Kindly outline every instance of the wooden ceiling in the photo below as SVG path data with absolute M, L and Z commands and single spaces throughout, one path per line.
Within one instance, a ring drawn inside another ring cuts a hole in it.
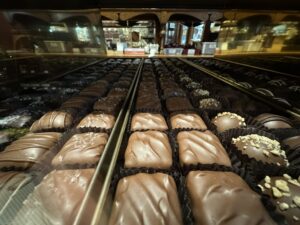
M 0 9 L 58 9 L 56 10 L 65 9 L 63 10 L 72 9 L 80 9 L 103 8 L 160 8 L 183 9 L 216 9 L 220 10 L 225 9 L 227 10 L 231 9 L 260 10 L 291 10 L 296 11 L 300 10 L 300 4 L 299 0 L 0 0 Z

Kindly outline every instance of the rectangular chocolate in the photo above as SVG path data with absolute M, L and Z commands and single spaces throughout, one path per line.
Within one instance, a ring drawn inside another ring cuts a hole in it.
M 171 97 L 166 99 L 166 107 L 168 111 L 168 112 L 172 112 L 186 110 L 193 110 L 193 107 L 190 102 L 188 98 L 184 97 Z
M 193 215 L 195 220 L 195 225 L 209 225 L 213 224 L 232 225 L 244 225 L 255 224 L 273 225 L 277 224 L 273 221 L 264 207 L 260 199 L 260 195 L 256 193 L 237 175 L 231 172 L 207 171 L 191 171 L 187 177 L 186 184 L 191 202 Z
M 150 174 L 142 173 L 138 173 L 138 174 L 122 178 L 119 182 L 117 188 L 110 218 L 109 225 L 139 225 L 143 224 L 160 225 L 183 225 L 180 205 L 177 193 L 176 185 L 173 178 L 167 174 L 159 173 Z

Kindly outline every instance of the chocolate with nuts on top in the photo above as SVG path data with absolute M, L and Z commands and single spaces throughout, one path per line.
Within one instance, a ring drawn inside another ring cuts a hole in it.
M 273 221 L 264 207 L 260 199 L 260 195 L 251 190 L 249 186 L 237 175 L 231 172 L 207 171 L 191 171 L 187 177 L 186 183 L 192 207 L 192 212 L 195 219 L 195 225 L 214 225 L 218 224 L 227 225 L 274 225 L 277 224 Z
M 132 117 L 131 124 L 131 131 L 142 130 L 150 129 L 151 130 L 155 130 L 164 131 L 168 129 L 168 127 L 164 118 L 161 114 L 147 113 L 137 113 Z
M 115 122 L 115 118 L 113 115 L 102 113 L 95 113 L 93 114 L 89 114 L 82 119 L 78 125 L 77 128 L 90 127 L 94 127 L 98 128 L 109 129 L 113 128 Z
M 73 117 L 70 113 L 62 111 L 52 111 L 47 113 L 38 120 L 33 123 L 30 129 L 31 132 L 37 132 L 42 130 L 53 129 L 66 129 L 72 126 L 73 121 Z
M 82 169 L 80 170 L 55 170 L 45 176 L 42 181 L 28 197 L 24 202 L 22 207 L 14 219 L 12 224 L 17 225 L 31 225 L 46 224 L 69 225 L 73 224 L 78 212 L 95 170 L 93 169 Z M 89 198 L 85 207 L 90 215 L 85 215 L 85 217 L 91 217 L 97 202 L 94 198 Z M 96 185 L 100 186 L 101 184 L 97 181 Z
M 252 134 L 244 136 L 240 136 L 236 138 L 232 138 L 232 144 L 235 145 L 238 150 L 243 154 L 245 154 L 254 159 L 266 163 L 271 163 L 276 164 L 279 166 L 287 166 L 288 164 L 285 151 L 281 149 L 281 146 L 279 142 L 275 140 L 273 140 L 267 137 L 255 134 Z
M 179 147 L 179 157 L 181 165 L 187 165 L 200 163 L 203 164 L 213 164 L 215 163 L 220 165 L 231 166 L 231 163 L 226 151 L 222 145 L 219 140 L 212 132 L 208 130 L 204 132 L 196 131 L 183 131 L 179 132 L 177 136 L 177 140 Z
M 206 99 L 201 99 L 199 102 L 199 108 L 203 109 L 214 110 L 219 110 L 223 107 L 222 106 L 221 102 L 213 98 L 204 98 Z
M 161 173 L 148 174 L 144 173 L 138 173 L 138 174 L 122 178 L 118 184 L 112 208 L 112 212 L 110 218 L 109 225 L 142 225 L 140 224 L 149 225 L 183 225 L 181 210 L 177 192 L 176 184 L 171 176 Z
M 147 131 L 143 132 L 133 132 L 129 138 L 127 147 L 125 153 L 125 168 L 142 167 L 146 167 L 164 169 L 170 168 L 172 164 L 172 150 L 169 142 L 168 137 L 165 133 L 158 131 Z
M 219 132 L 223 132 L 230 129 L 239 128 L 245 126 L 246 126 L 245 119 L 242 117 L 234 113 L 228 112 L 224 112 L 222 113 L 218 113 L 217 116 L 212 119 L 212 123 L 217 127 L 217 131 Z
M 95 164 L 99 159 L 103 151 L 108 139 L 108 135 L 105 133 L 98 133 L 88 132 L 86 133 L 76 134 L 69 139 L 55 157 L 52 162 L 53 166 L 74 165 L 79 164 L 77 165 Z
M 194 113 L 179 113 L 181 114 L 176 114 L 172 116 L 171 117 L 171 125 L 173 129 L 181 128 L 185 128 L 202 129 L 207 129 L 207 127 L 201 117 Z
M 267 176 L 260 182 L 259 186 L 264 194 L 268 194 L 271 198 L 271 200 L 276 206 L 277 211 L 285 216 L 287 220 L 289 225 L 296 225 L 300 223 L 300 176 L 298 179 L 294 179 L 290 176 L 287 173 L 282 176 L 277 176 L 271 177 Z
M 5 148 L 0 154 L 0 168 L 13 167 L 23 168 L 25 169 L 30 167 L 36 163 L 38 163 L 41 157 L 55 145 L 61 136 L 61 133 L 53 132 L 47 132 L 43 133 L 29 133 L 26 135 L 15 141 Z

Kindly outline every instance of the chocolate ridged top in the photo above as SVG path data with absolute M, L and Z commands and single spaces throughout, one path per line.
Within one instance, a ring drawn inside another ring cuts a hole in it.
M 66 225 L 72 225 L 77 214 L 91 179 L 94 173 L 94 169 L 83 169 L 81 170 L 55 170 L 45 176 L 41 183 L 37 186 L 32 194 L 31 193 L 24 202 L 23 206 L 17 215 L 12 224 L 19 225 L 45 224 Z M 95 199 L 89 199 L 87 208 L 92 209 L 95 207 L 96 203 Z
M 159 111 L 161 110 L 161 103 L 159 97 L 155 95 L 147 94 L 149 95 L 146 95 L 138 96 L 136 103 L 136 109 L 151 109 Z
M 187 165 L 200 163 L 203 164 L 212 164 L 214 163 L 227 166 L 231 166 L 231 163 L 226 151 L 222 145 L 219 140 L 211 131 L 208 130 L 204 132 L 196 131 L 183 131 L 179 132 L 177 136 L 177 140 L 179 147 L 179 157 L 181 165 Z
M 31 178 L 29 174 L 17 172 L 0 172 L 0 215 L 4 209 L 4 208 L 8 207 L 9 203 L 9 201 L 18 201 L 18 199 L 13 199 L 13 194 L 17 192 L 23 187 L 30 182 Z
M 89 132 L 87 133 L 76 134 L 69 139 L 55 157 L 51 163 L 55 166 L 71 165 L 78 164 L 84 165 L 87 164 L 92 164 L 97 163 L 103 151 L 108 139 L 108 135 L 105 133 L 97 133 Z
M 109 129 L 113 128 L 115 121 L 115 117 L 112 115 L 100 113 L 101 114 L 89 114 L 82 119 L 78 125 L 77 128 L 90 127 L 95 127 L 100 128 Z
M 194 113 L 186 113 L 184 114 L 178 114 L 171 116 L 171 125 L 173 129 L 180 128 L 185 128 L 202 129 L 207 129 L 207 127 L 206 125 L 200 116 Z
M 94 110 L 102 112 L 109 114 L 114 114 L 115 116 L 119 110 L 123 102 L 123 97 L 104 97 L 95 102 L 93 108 Z
M 38 162 L 41 157 L 52 147 L 55 145 L 61 136 L 61 133 L 53 132 L 46 132 L 44 133 L 30 133 L 26 135 L 15 141 L 4 149 L 4 151 L 0 153 L 0 168 L 7 167 L 19 167 L 28 168 L 33 164 Z
M 224 112 L 222 113 L 218 113 L 217 116 L 212 119 L 212 123 L 217 127 L 217 131 L 219 132 L 223 132 L 230 129 L 239 128 L 245 126 L 246 126 L 245 119 L 242 117 L 234 113 L 228 112 Z
M 236 146 L 238 150 L 252 158 L 259 160 L 265 163 L 271 163 L 276 164 L 279 166 L 284 166 L 288 165 L 288 161 L 287 160 L 285 151 L 281 149 L 280 143 L 267 137 L 255 134 L 252 134 L 244 136 L 240 136 L 236 138 L 232 138 L 232 143 Z
M 145 132 L 134 132 L 129 138 L 127 147 L 125 153 L 125 167 L 129 168 L 136 167 L 164 168 L 170 168 L 172 164 L 172 152 L 168 137 L 165 133 L 157 131 L 147 131 Z
M 270 129 L 288 128 L 290 128 L 292 127 L 292 123 L 288 118 L 281 116 L 273 114 L 268 113 L 264 113 L 254 118 L 254 119 L 260 122 L 266 127 Z
M 227 225 L 274 225 L 276 224 L 271 218 L 261 202 L 260 196 L 250 189 L 248 185 L 237 175 L 231 172 L 203 171 L 191 171 L 187 177 L 187 188 L 191 202 L 193 215 L 195 219 L 195 225 L 214 225 L 218 224 Z
M 300 223 L 300 176 L 298 179 L 294 179 L 290 176 L 288 174 L 284 174 L 281 178 L 280 176 L 275 177 L 271 177 L 267 176 L 260 182 L 259 186 L 263 192 L 263 193 L 268 194 L 276 207 L 277 211 L 285 216 L 287 220 L 290 225 L 296 225 Z
M 55 129 L 60 128 L 65 129 L 71 127 L 71 126 L 73 122 L 73 117 L 70 113 L 62 111 L 53 111 L 47 113 L 38 120 L 33 123 L 30 129 L 31 132 L 35 132 L 46 129 Z
M 79 110 L 81 109 L 91 102 L 91 98 L 86 96 L 77 96 L 73 97 L 69 99 L 61 105 L 62 110 L 63 109 L 67 109 L 70 108 L 79 109 Z
M 150 225 L 183 225 L 179 200 L 178 198 L 176 185 L 173 178 L 166 174 L 158 173 L 152 174 L 140 173 L 135 175 L 129 176 L 121 179 L 118 184 L 113 205 L 112 213 L 110 218 L 109 225 Z
M 161 114 L 147 113 L 137 113 L 132 117 L 131 126 L 131 131 L 146 129 L 150 129 L 155 130 L 164 131 L 168 129 L 168 127 L 164 118 Z

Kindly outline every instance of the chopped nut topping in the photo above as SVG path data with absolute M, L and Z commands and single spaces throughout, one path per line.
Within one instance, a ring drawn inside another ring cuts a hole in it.
M 262 190 L 260 191 L 265 191 L 265 189 L 262 185 L 258 184 L 258 187 Z
M 288 181 L 288 182 L 297 186 L 300 187 L 300 183 L 295 179 L 291 179 L 289 180 Z
M 264 178 L 265 182 L 270 183 L 271 183 L 271 178 L 268 176 L 267 176 Z
M 280 210 L 284 211 L 285 210 L 289 209 L 289 205 L 288 204 L 283 202 L 284 203 L 280 203 L 279 206 Z
M 272 187 L 272 190 L 274 197 L 279 198 L 283 196 L 280 190 L 279 191 L 276 187 Z
M 291 176 L 290 176 L 287 174 L 283 174 L 283 177 L 287 178 L 288 180 L 292 179 Z
M 299 218 L 297 216 L 293 216 L 293 218 L 295 221 L 299 221 Z
M 293 198 L 293 202 L 299 207 L 300 207 L 300 196 L 296 196 Z
M 288 185 L 289 184 L 285 181 L 283 180 L 276 180 L 275 182 L 275 186 L 280 190 L 285 192 L 289 192 L 290 191 Z
M 264 186 L 268 189 L 272 188 L 270 187 L 272 186 L 268 183 L 265 183 Z
M 263 154 L 267 156 L 268 158 L 270 154 L 268 151 L 264 150 L 263 149 Z

